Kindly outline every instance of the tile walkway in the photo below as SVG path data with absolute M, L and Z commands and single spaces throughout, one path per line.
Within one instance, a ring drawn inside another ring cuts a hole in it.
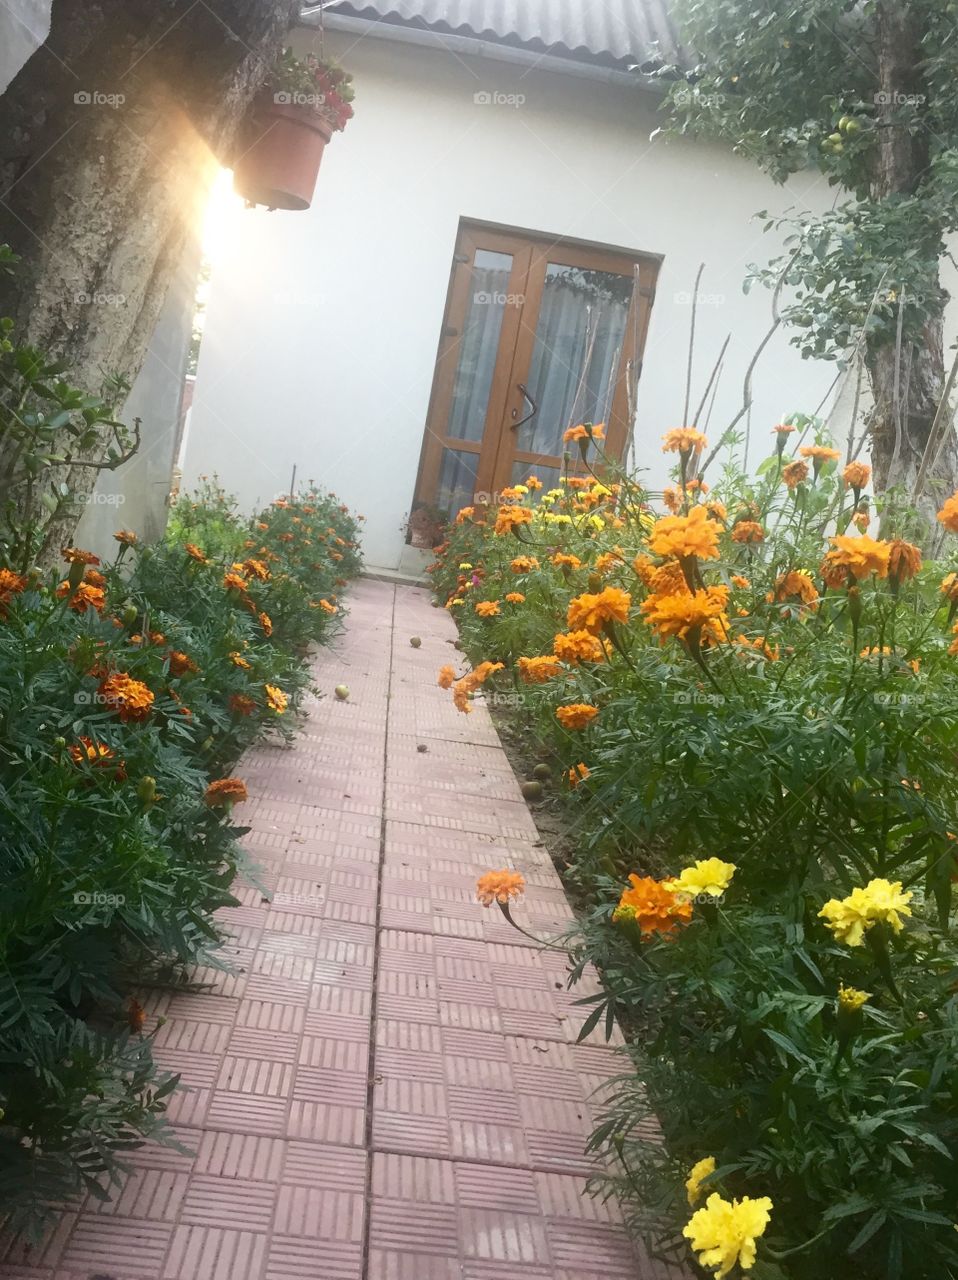
M 634 1254 L 612 1209 L 584 1195 L 584 1142 L 593 1120 L 590 1094 L 622 1065 L 602 1039 L 575 1044 L 584 1015 L 566 989 L 564 956 L 539 950 L 473 898 L 476 874 L 510 863 L 525 874 L 529 889 L 517 913 L 535 931 L 549 934 L 572 915 L 485 708 L 463 717 L 434 682 L 438 667 L 454 658 L 452 621 L 421 590 L 364 580 L 352 591 L 347 633 L 315 662 L 314 677 L 327 697 L 310 703 L 307 723 L 292 748 L 266 745 L 248 753 L 236 771 L 249 785 L 247 846 L 271 895 L 243 886 L 240 906 L 222 911 L 236 972 L 203 971 L 209 994 L 152 994 L 146 1002 L 151 1018 L 166 1018 L 156 1037 L 157 1059 L 184 1079 L 170 1113 L 187 1153 L 151 1146 L 134 1154 L 134 1170 L 115 1200 L 66 1213 L 38 1250 L 9 1249 L 0 1268 L 2 1280 L 664 1280 L 679 1273 Z M 335 701 L 331 689 L 345 681 L 350 700 Z

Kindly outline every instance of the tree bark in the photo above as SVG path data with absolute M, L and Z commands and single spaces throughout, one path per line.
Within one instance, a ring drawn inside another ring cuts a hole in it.
M 920 340 L 903 341 L 900 354 L 894 341 L 868 348 L 865 359 L 874 403 L 870 419 L 871 453 L 876 492 L 900 485 L 911 494 L 944 386 L 943 321 L 940 313 L 927 321 Z M 920 28 L 913 12 L 898 0 L 885 0 L 877 8 L 880 137 L 873 193 L 879 199 L 914 193 L 927 172 L 928 158 L 927 134 L 923 129 L 913 132 L 892 122 L 903 96 L 928 92 L 921 75 Z M 958 441 L 951 427 L 936 466 L 929 471 L 918 506 L 925 523 L 933 525 L 942 498 L 958 484 Z
M 232 163 L 232 151 L 246 107 L 299 11 L 297 0 L 54 0 L 50 35 L 0 97 L 0 242 L 9 243 L 23 259 L 12 279 L 0 281 L 0 314 L 14 317 L 18 336 L 69 362 L 68 380 L 92 392 L 99 391 L 106 373 L 120 373 L 132 382 L 140 366 L 168 288 L 190 235 L 198 230 L 215 169 Z M 75 468 L 68 487 L 79 496 L 90 490 L 95 473 Z

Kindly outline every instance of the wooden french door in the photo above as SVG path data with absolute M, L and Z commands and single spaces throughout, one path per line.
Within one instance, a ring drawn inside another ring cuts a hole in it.
M 497 493 L 535 473 L 549 488 L 562 472 L 563 431 L 581 421 L 605 422 L 608 454 L 621 458 L 629 437 L 629 382 L 638 376 L 660 258 L 464 224 L 458 236 L 416 488 L 415 506 L 432 506 L 447 516 L 476 501 L 494 501 Z

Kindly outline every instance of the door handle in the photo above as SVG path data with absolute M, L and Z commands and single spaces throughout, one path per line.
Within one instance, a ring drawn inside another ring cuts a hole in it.
M 522 394 L 526 402 L 531 406 L 531 410 L 527 415 L 520 419 L 513 422 L 512 429 L 516 430 L 529 421 L 535 416 L 538 410 L 538 406 L 528 391 L 527 387 L 522 383 L 517 384 L 518 389 Z M 519 410 L 513 408 L 512 415 L 514 419 Z

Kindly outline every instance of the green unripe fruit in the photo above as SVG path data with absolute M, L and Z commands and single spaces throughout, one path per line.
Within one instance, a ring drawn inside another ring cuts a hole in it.
M 523 798 L 529 801 L 536 801 L 542 799 L 543 791 L 540 781 L 526 781 L 521 784 L 521 791 Z
M 541 781 L 546 781 L 550 780 L 552 775 L 550 766 L 545 763 L 539 763 L 532 770 L 533 777 Z
M 348 686 L 342 684 L 336 686 L 334 690 L 335 696 L 338 700 L 343 701 L 348 700 L 350 692 Z
M 414 636 L 409 639 L 410 646 L 416 649 L 421 648 L 422 641 L 419 636 Z

